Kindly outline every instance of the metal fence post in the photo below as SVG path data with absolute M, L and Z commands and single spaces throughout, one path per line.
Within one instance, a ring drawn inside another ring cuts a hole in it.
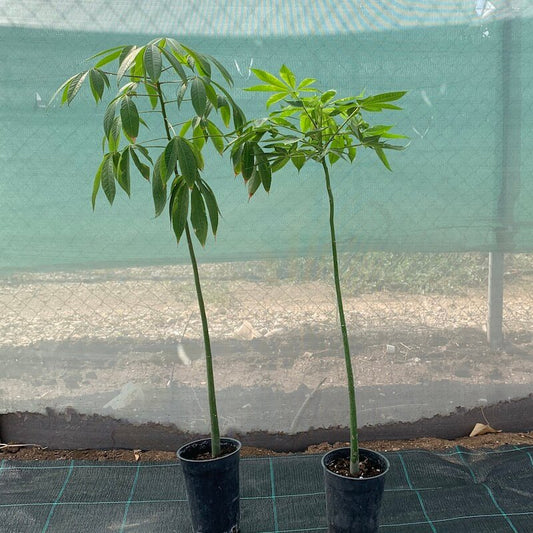
M 501 76 L 502 129 L 501 134 L 502 163 L 501 184 L 497 201 L 495 239 L 497 248 L 489 254 L 488 318 L 487 323 L 487 339 L 491 349 L 496 350 L 503 348 L 503 300 L 504 278 L 504 251 L 512 250 L 514 227 L 514 205 L 519 192 L 520 184 L 521 105 L 521 67 L 520 63 L 521 35 L 520 1 L 507 0 L 506 5 L 508 10 L 507 17 L 502 23 Z

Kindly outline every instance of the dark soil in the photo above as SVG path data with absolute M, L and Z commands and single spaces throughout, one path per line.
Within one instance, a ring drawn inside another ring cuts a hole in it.
M 356 475 L 350 474 L 350 463 L 349 458 L 339 457 L 341 458 L 335 458 L 325 465 L 331 472 L 346 477 L 361 478 L 365 479 L 375 477 L 383 473 L 383 469 L 379 465 L 367 458 L 365 458 L 359 462 L 359 471 Z
M 188 460 L 205 461 L 213 459 L 210 445 L 210 441 L 205 440 L 195 445 L 188 446 L 181 454 L 181 457 Z M 236 451 L 237 447 L 233 443 L 221 442 L 221 453 L 216 457 L 223 457 Z
M 64 450 L 48 449 L 30 444 L 12 443 L 7 445 L 0 444 L 0 459 L 27 460 L 71 460 L 136 462 L 134 461 L 153 462 L 172 462 L 177 461 L 176 452 L 156 450 L 133 450 L 129 449 L 93 450 Z M 369 441 L 362 443 L 365 447 L 376 451 L 385 452 L 413 449 L 438 450 L 459 446 L 471 449 L 485 449 L 496 448 L 507 445 L 522 446 L 533 446 L 533 432 L 521 433 L 498 433 L 481 435 L 474 437 L 464 437 L 453 440 L 438 439 L 430 437 L 406 440 Z M 240 453 L 241 457 L 260 457 L 282 455 L 290 455 L 266 449 L 243 446 Z M 347 443 L 338 443 L 322 443 L 308 447 L 303 453 L 310 454 L 323 454 L 335 448 L 347 446 Z

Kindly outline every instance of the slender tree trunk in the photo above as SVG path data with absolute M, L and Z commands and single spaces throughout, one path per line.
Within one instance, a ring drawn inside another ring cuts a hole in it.
M 358 429 L 354 379 L 350 351 L 348 336 L 343 306 L 339 273 L 337 249 L 334 220 L 334 200 L 330 181 L 329 170 L 325 159 L 321 159 L 324 172 L 330 210 L 329 217 L 334 277 L 337 303 L 343 344 L 349 397 L 350 421 L 350 473 L 357 476 L 360 470 L 359 463 Z
M 199 310 L 201 318 L 204 346 L 205 354 L 210 422 L 211 444 L 211 453 L 212 457 L 217 457 L 220 453 L 220 433 L 218 419 L 214 378 L 209 330 L 207 318 L 196 257 L 194 250 L 192 238 L 188 222 L 185 225 L 186 238 L 192 267 Z M 156 87 L 158 94 L 167 137 L 169 141 L 171 138 L 163 95 L 159 83 L 157 83 Z

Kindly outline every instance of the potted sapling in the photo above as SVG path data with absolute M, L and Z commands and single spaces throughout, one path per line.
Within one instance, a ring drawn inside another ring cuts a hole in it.
M 233 131 L 239 131 L 245 123 L 245 116 L 228 91 L 232 84 L 231 76 L 223 65 L 214 57 L 200 53 L 169 37 L 155 39 L 141 46 L 118 46 L 101 52 L 92 57 L 92 67 L 69 78 L 61 85 L 52 99 L 60 98 L 61 104 L 70 104 L 84 83 L 88 84 L 95 101 L 102 101 L 105 91 L 113 87 L 116 91 L 107 106 L 103 119 L 103 157 L 94 179 L 92 198 L 93 210 L 98 192 L 102 190 L 109 203 L 113 203 L 118 185 L 129 197 L 131 174 L 135 167 L 142 178 L 151 183 L 151 193 L 157 217 L 168 206 L 171 227 L 177 242 L 185 240 L 192 268 L 204 343 L 210 420 L 210 438 L 186 444 L 177 451 L 184 471 L 194 532 L 237 533 L 239 526 L 239 486 L 238 463 L 241 444 L 237 440 L 220 437 L 209 330 L 193 239 L 193 234 L 203 247 L 206 243 L 209 227 L 214 236 L 218 227 L 219 209 L 215 195 L 202 173 L 204 166 L 203 149 L 209 141 L 221 155 L 226 145 L 226 139 L 220 128 L 228 128 L 233 120 Z
M 273 173 L 290 162 L 299 172 L 309 161 L 321 166 L 324 192 L 327 196 L 329 208 L 328 216 L 334 282 L 348 387 L 350 446 L 329 452 L 322 460 L 325 479 L 328 531 L 341 533 L 377 531 L 379 510 L 386 475 L 389 469 L 389 461 L 379 453 L 359 447 L 355 382 L 341 289 L 335 220 L 335 207 L 331 175 L 332 166 L 342 159 L 353 163 L 359 148 L 368 148 L 374 151 L 385 167 L 390 170 L 385 150 L 403 150 L 404 146 L 391 143 L 391 139 L 406 138 L 391 131 L 392 126 L 372 125 L 366 120 L 367 113 L 401 109 L 394 102 L 404 96 L 405 92 L 391 92 L 370 96 L 361 95 L 338 98 L 335 90 L 320 91 L 315 86 L 316 79 L 306 78 L 298 83 L 295 76 L 286 66 L 282 66 L 278 76 L 262 70 L 252 69 L 261 83 L 246 90 L 272 93 L 266 102 L 267 109 L 280 106 L 265 118 L 249 122 L 231 143 L 231 155 L 235 173 L 243 175 L 250 198 L 261 185 L 269 191 Z

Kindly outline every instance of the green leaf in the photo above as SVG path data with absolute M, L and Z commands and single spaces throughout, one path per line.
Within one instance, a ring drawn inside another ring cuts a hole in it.
M 329 151 L 328 156 L 329 161 L 330 165 L 332 165 L 337 162 L 340 158 L 340 155 L 335 151 Z
M 92 208 L 94 212 L 95 207 L 96 199 L 101 183 L 101 177 L 102 169 L 106 159 L 105 160 L 105 156 L 99 167 L 95 175 L 93 183 L 92 196 Z
M 271 85 L 254 85 L 256 86 L 251 86 L 244 89 L 245 91 L 254 92 L 276 92 L 276 93 L 280 92 L 280 88 L 279 86 Z M 288 92 L 284 86 L 284 90 L 282 92 L 284 98 L 288 93 Z
M 120 53 L 123 49 L 125 47 L 124 45 L 120 45 L 120 46 L 113 47 L 99 52 L 87 58 L 87 62 L 98 57 L 100 57 L 110 53 L 113 52 L 113 53 L 118 51 L 120 55 Z
M 211 84 L 209 79 L 204 77 L 205 78 L 201 78 L 202 83 L 203 82 L 208 100 L 212 107 L 216 109 L 218 108 L 218 96 Z M 207 105 L 207 110 L 205 116 L 209 114 L 211 106 Z
M 199 73 L 206 76 L 210 78 L 211 76 L 211 69 L 210 65 L 205 56 L 189 48 L 182 44 L 182 48 L 187 51 L 190 56 L 194 59 L 196 67 Z
M 205 86 L 203 82 L 200 78 L 196 77 L 192 80 L 191 87 L 191 98 L 193 107 L 196 112 L 201 117 L 205 112 L 207 101 L 206 90 Z
M 145 180 L 149 181 L 150 179 L 150 167 L 147 165 L 141 162 L 139 158 L 133 149 L 130 151 L 133 162 Z
M 252 175 L 248 181 L 247 182 L 247 187 L 249 198 L 251 198 L 255 193 L 261 184 L 261 179 L 259 175 L 259 173 L 254 171 Z
M 284 99 L 287 95 L 287 93 L 278 93 L 269 97 L 266 103 L 266 107 L 267 109 L 272 105 Z
M 272 177 L 272 173 L 268 159 L 266 155 L 257 143 L 254 147 L 257 164 L 257 172 L 259 176 L 264 188 L 266 192 L 269 192 L 271 184 Z
M 272 172 L 276 172 L 282 168 L 289 162 L 290 158 L 289 156 L 283 155 L 285 156 L 281 156 L 274 160 L 275 161 L 271 164 L 271 168 Z
M 224 150 L 224 136 L 220 130 L 212 121 L 208 120 L 207 124 L 207 128 L 209 135 L 209 137 L 218 153 L 222 154 Z
M 246 118 L 244 114 L 244 113 L 239 106 L 232 102 L 233 119 L 235 130 L 240 131 L 245 124 L 246 122 Z
M 181 172 L 189 187 L 193 187 L 198 175 L 198 164 L 193 147 L 185 138 L 177 136 L 179 137 L 175 137 L 177 144 L 177 149 L 179 165 Z
M 150 100 L 150 102 L 152 109 L 156 108 L 158 104 L 158 93 L 156 89 L 149 83 L 147 82 L 146 81 L 144 85 Z
M 392 127 L 393 126 L 381 125 L 376 125 L 366 129 L 363 134 L 364 137 L 376 136 L 380 136 L 389 131 Z
M 191 223 L 195 234 L 202 246 L 204 246 L 207 238 L 208 228 L 208 223 L 204 201 L 198 188 L 196 185 L 192 188 L 191 197 Z
M 372 148 L 374 149 L 374 150 L 383 164 L 388 170 L 392 171 L 392 170 L 385 154 L 382 148 L 378 146 Z
M 207 207 L 213 235 L 217 235 L 216 234 L 218 228 L 219 214 L 220 212 L 217 203 L 216 198 L 214 193 L 207 183 L 201 178 L 197 183 L 203 195 Z
M 115 171 L 113 159 L 112 154 L 106 154 L 101 170 L 101 185 L 108 200 L 111 205 L 113 203 L 116 191 L 115 182 Z
M 150 78 L 154 83 L 158 82 L 162 71 L 162 63 L 161 52 L 156 44 L 151 44 L 146 46 L 144 53 L 144 60 L 145 68 L 146 72 Z
M 113 119 L 113 121 L 108 139 L 109 146 L 110 152 L 114 152 L 118 150 L 120 144 L 121 126 L 121 119 L 119 115 Z
M 104 77 L 98 69 L 93 68 L 89 72 L 89 78 L 91 90 L 95 101 L 96 102 L 100 101 L 102 97 L 104 90 L 105 84 Z
M 322 103 L 326 103 L 332 99 L 336 94 L 336 91 L 332 89 L 325 92 L 320 96 L 320 100 Z
M 192 125 L 192 120 L 190 120 L 185 122 L 180 130 L 179 135 L 180 137 L 184 137 Z
M 128 145 L 121 154 L 118 167 L 118 176 L 117 180 L 119 184 L 129 197 L 130 195 L 130 160 L 129 158 L 130 148 Z
M 235 176 L 241 173 L 242 165 L 242 159 L 243 145 L 237 145 L 237 144 L 232 147 L 231 154 L 231 158 Z
M 70 104 L 78 92 L 82 85 L 89 71 L 85 71 L 76 75 L 70 82 L 65 89 L 66 89 L 66 100 L 67 104 Z
M 183 180 L 176 180 L 173 186 L 177 188 L 176 192 L 173 196 L 173 200 L 171 208 L 171 221 L 178 244 L 187 223 L 187 219 L 189 207 L 189 188 Z
M 152 178 L 152 194 L 154 203 L 155 213 L 155 217 L 159 216 L 164 209 L 166 202 L 166 186 L 161 178 L 160 169 L 161 159 L 163 155 L 163 153 L 157 160 L 154 166 Z
M 117 85 L 119 85 L 122 78 L 132 65 L 134 64 L 137 54 L 141 52 L 142 48 L 138 48 L 134 46 L 129 49 L 129 51 L 121 61 L 119 67 L 117 71 Z
M 160 176 L 162 180 L 165 184 L 175 170 L 178 157 L 178 143 L 179 145 L 178 137 L 173 137 L 167 144 L 164 150 L 163 155 L 160 161 L 159 170 Z
M 254 171 L 255 164 L 255 160 L 254 153 L 255 155 L 254 144 L 256 143 L 248 142 L 244 142 L 241 158 L 241 164 L 242 174 L 245 181 L 247 181 L 251 178 Z
M 180 77 L 182 81 L 185 86 L 187 83 L 187 76 L 183 67 L 180 62 L 173 53 L 163 48 L 162 47 L 161 51 L 165 56 L 171 65 Z
M 348 149 L 348 156 L 350 160 L 350 162 L 353 162 L 356 156 L 357 150 L 355 146 L 349 146 Z
M 194 128 L 193 133 L 192 142 L 195 148 L 200 152 L 205 144 L 206 140 L 206 133 L 205 133 L 203 128 L 199 124 Z
M 188 86 L 187 83 L 182 83 L 179 88 L 177 92 L 177 103 L 179 109 L 180 107 L 182 102 Z
M 292 71 L 285 65 L 282 65 L 281 69 L 280 70 L 280 76 L 291 88 L 295 88 L 296 84 L 296 78 Z
M 131 148 L 137 150 L 152 164 L 153 164 L 152 160 L 150 156 L 147 148 L 140 144 L 135 144 L 131 146 Z
M 136 106 L 132 98 L 128 96 L 122 98 L 120 110 L 120 115 L 124 131 L 134 142 L 138 135 L 139 129 L 139 114 Z
M 206 55 L 205 57 L 214 64 L 219 71 L 222 75 L 230 87 L 233 87 L 233 80 L 231 76 L 225 67 L 214 57 L 210 55 Z
M 106 138 L 110 139 L 109 138 L 111 130 L 115 116 L 116 108 L 118 102 L 115 100 L 110 102 L 105 112 L 103 122 L 104 131 Z
M 313 78 L 305 78 L 305 79 L 301 81 L 297 88 L 298 89 L 300 90 L 307 87 L 312 84 L 316 82 L 317 80 Z
M 305 155 L 299 152 L 297 152 L 290 157 L 291 161 L 299 172 L 304 165 L 306 161 L 306 159 Z
M 383 93 L 367 97 L 363 101 L 367 103 L 375 103 L 388 102 L 395 101 L 403 97 L 406 93 L 406 91 L 398 91 L 392 92 Z
M 223 122 L 226 127 L 228 127 L 230 123 L 231 117 L 231 112 L 229 104 L 226 98 L 222 95 L 218 95 L 217 100 L 217 108 L 219 111 Z
M 272 74 L 266 71 L 258 69 L 251 69 L 252 71 L 258 79 L 268 84 L 268 85 L 272 85 L 278 87 L 278 88 L 286 91 L 287 87 L 282 81 Z

